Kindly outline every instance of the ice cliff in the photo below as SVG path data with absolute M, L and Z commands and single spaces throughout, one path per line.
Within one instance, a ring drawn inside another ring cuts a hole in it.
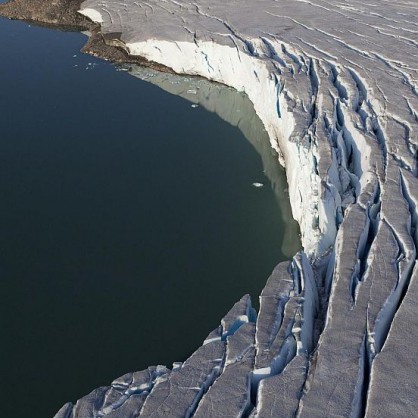
M 304 252 L 296 254 L 290 262 L 277 265 L 260 297 L 261 306 L 257 318 L 248 297 L 243 297 L 189 359 L 170 370 L 161 366 L 128 374 L 80 399 L 75 405 L 67 404 L 57 413 L 56 418 L 117 417 L 244 417 L 418 417 L 416 346 L 418 342 L 418 269 L 416 263 L 418 186 L 417 180 L 418 122 L 418 5 L 417 1 L 357 0 L 146 0 L 86 0 L 81 7 L 81 13 L 100 24 L 105 41 L 183 74 L 199 75 L 247 93 L 286 169 L 293 215 L 300 225 Z

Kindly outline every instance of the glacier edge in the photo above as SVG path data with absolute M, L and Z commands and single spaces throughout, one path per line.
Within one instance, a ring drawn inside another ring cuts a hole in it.
M 132 56 L 140 56 L 183 74 L 199 75 L 247 93 L 286 169 L 292 211 L 301 228 L 304 251 L 276 267 L 262 292 L 260 314 L 256 319 L 247 297 L 242 298 L 196 352 L 187 361 L 171 370 L 144 370 L 147 384 L 134 386 L 132 376 L 115 380 L 110 387 L 97 389 L 74 406 L 66 404 L 55 417 L 75 417 L 214 416 L 224 411 L 228 416 L 369 417 L 409 417 L 418 414 L 416 402 L 418 364 L 412 360 L 418 339 L 416 269 L 418 174 L 418 58 L 417 49 L 418 5 L 405 0 L 392 4 L 383 0 L 379 8 L 354 0 L 342 3 L 335 0 L 261 0 L 255 1 L 163 0 L 136 1 L 88 0 L 81 4 L 81 12 L 97 23 L 106 42 L 119 45 Z M 187 387 L 187 395 L 174 397 L 166 395 Z M 224 404 L 221 397 L 225 387 L 231 389 Z M 232 319 L 233 331 L 224 330 Z

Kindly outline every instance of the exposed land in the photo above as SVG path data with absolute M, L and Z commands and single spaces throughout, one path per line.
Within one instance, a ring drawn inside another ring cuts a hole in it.
M 106 35 L 103 35 L 100 30 L 100 25 L 79 13 L 82 0 L 58 0 L 54 1 L 34 0 L 30 1 L 24 0 L 15 0 L 0 5 L 0 15 L 15 20 L 20 20 L 61 30 L 76 31 L 89 31 L 89 37 L 81 51 L 88 54 L 116 63 L 122 63 L 135 64 L 156 69 L 161 71 L 172 72 L 171 69 L 160 64 L 149 61 L 142 57 L 129 55 L 122 45 L 118 45 L 114 40 L 114 36 L 106 40 Z

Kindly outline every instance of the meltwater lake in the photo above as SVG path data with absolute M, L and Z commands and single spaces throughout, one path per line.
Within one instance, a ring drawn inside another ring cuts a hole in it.
M 292 256 L 300 247 L 298 227 L 291 218 L 285 176 L 263 130 L 246 97 L 230 89 L 200 80 L 166 75 L 138 68 L 118 67 L 78 52 L 87 38 L 83 34 L 58 31 L 0 19 L 0 202 L 0 226 L 1 416 L 13 418 L 50 418 L 66 401 L 74 401 L 128 371 L 185 360 L 239 298 L 249 292 L 255 304 L 270 272 L 277 263 Z

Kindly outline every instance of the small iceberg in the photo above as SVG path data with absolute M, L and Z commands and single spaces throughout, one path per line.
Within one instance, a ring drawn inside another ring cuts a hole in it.
M 255 182 L 251 184 L 253 185 L 251 186 L 257 187 L 255 188 L 260 188 L 264 186 L 264 184 L 259 182 Z

